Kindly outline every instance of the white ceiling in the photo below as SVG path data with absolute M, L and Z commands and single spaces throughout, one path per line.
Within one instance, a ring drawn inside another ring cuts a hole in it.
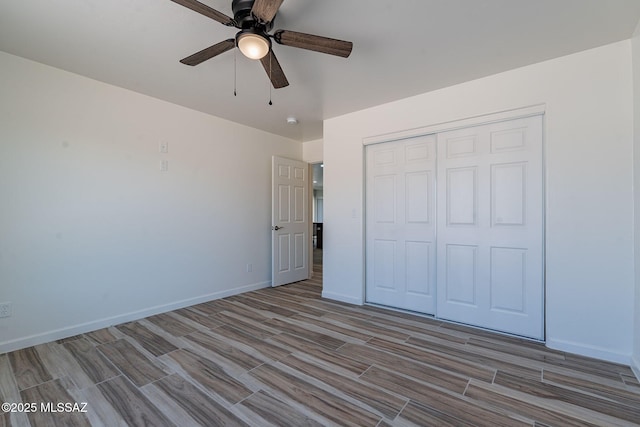
M 180 59 L 215 43 L 234 36 L 236 31 L 168 0 L 0 0 L 0 50 L 299 141 L 315 140 L 322 137 L 322 120 L 514 68 L 630 38 L 640 18 L 640 0 L 285 0 L 275 20 L 275 27 L 353 41 L 353 54 L 347 59 L 274 44 L 274 50 L 290 83 L 289 87 L 273 91 L 273 105 L 269 106 L 269 82 L 261 64 L 237 55 L 237 97 L 233 96 L 234 76 L 234 51 L 229 52 L 194 67 L 179 64 Z M 231 0 L 200 0 L 206 4 L 232 17 Z M 300 124 L 293 126 L 285 124 L 288 116 L 295 116 Z

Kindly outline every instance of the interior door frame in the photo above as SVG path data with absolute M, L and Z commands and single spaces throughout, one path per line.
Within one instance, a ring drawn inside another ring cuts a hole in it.
M 362 245 L 363 256 L 362 273 L 362 300 L 366 305 L 366 272 L 367 268 L 366 261 L 367 257 L 366 250 L 366 219 L 367 214 L 366 207 L 366 183 L 367 179 L 366 158 L 366 146 L 407 139 L 476 126 L 535 116 L 542 116 L 542 193 L 542 251 L 543 311 L 542 315 L 543 325 L 543 342 L 546 341 L 547 331 L 546 312 L 546 290 L 546 233 L 547 211 L 546 207 L 548 202 L 547 180 L 546 129 L 546 104 L 537 104 L 530 106 L 480 115 L 414 128 L 388 133 L 366 137 L 362 138 L 362 196 L 363 213 L 362 224 L 362 234 L 363 238 Z M 511 335 L 503 332 L 494 331 L 500 334 Z M 441 320 L 447 322 L 451 321 Z

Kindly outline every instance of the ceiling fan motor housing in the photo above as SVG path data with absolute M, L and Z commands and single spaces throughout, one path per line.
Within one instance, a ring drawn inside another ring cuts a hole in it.
M 232 0 L 232 8 L 234 15 L 234 19 L 240 29 L 244 29 L 253 28 L 259 31 L 268 32 L 273 28 L 273 19 L 268 23 L 266 25 L 255 20 L 255 19 L 251 13 L 255 0 Z

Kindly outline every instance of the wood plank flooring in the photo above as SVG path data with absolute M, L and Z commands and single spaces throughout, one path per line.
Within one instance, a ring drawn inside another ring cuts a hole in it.
M 375 307 L 358 307 L 321 299 L 322 278 L 319 271 L 313 279 L 274 289 L 265 289 L 214 301 L 50 343 L 0 355 L 0 402 L 35 403 L 37 411 L 0 413 L 0 426 L 269 426 L 412 426 L 640 426 L 640 384 L 628 367 L 549 350 L 540 344 Z M 86 412 L 47 411 L 40 405 L 50 403 L 86 403 Z

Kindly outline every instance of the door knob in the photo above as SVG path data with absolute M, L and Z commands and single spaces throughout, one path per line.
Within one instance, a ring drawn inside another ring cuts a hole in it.
M 285 228 L 283 227 L 275 226 L 271 228 L 274 230 L 277 231 L 280 229 Z

